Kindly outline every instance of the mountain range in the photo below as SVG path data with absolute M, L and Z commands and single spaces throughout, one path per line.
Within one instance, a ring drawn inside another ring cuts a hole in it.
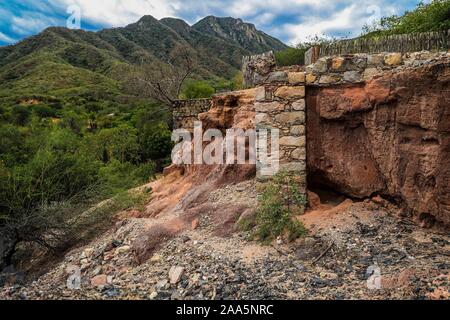
M 230 80 L 240 69 L 242 56 L 270 51 L 280 51 L 288 48 L 285 44 L 239 19 L 208 16 L 191 26 L 181 19 L 167 18 L 158 20 L 151 16 L 144 16 L 137 22 L 121 28 L 106 29 L 96 32 L 69 29 L 60 27 L 51 27 L 37 35 L 26 39 L 16 44 L 0 48 L 0 99 L 13 96 L 42 95 L 58 96 L 63 95 L 76 95 L 94 92 L 102 95 L 117 94 L 120 90 L 118 75 L 129 66 L 137 65 L 144 60 L 149 63 L 166 62 L 168 57 L 181 47 L 187 48 L 195 55 L 198 65 L 195 71 L 195 76 L 202 79 L 224 78 Z

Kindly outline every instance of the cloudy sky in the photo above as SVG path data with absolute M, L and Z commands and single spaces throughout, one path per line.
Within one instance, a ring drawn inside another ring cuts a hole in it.
M 0 0 L 0 45 L 11 44 L 31 35 L 37 34 L 48 26 L 66 26 L 77 27 L 77 14 L 80 13 L 81 28 L 88 30 L 96 30 L 108 27 L 120 27 L 136 21 L 145 14 L 150 14 L 157 18 L 170 17 L 182 18 L 191 24 L 208 15 L 239 17 L 248 22 L 254 23 L 258 28 L 280 39 L 289 44 L 295 44 L 316 35 L 324 35 L 338 37 L 358 36 L 363 25 L 372 21 L 378 17 L 395 14 L 400 14 L 415 7 L 419 1 L 415 0 L 37 0 Z

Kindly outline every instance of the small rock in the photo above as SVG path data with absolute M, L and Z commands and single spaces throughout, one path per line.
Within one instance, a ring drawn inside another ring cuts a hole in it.
M 129 247 L 131 246 L 126 245 L 124 246 L 122 246 L 116 249 L 115 254 L 118 255 L 129 252 L 131 248 Z
M 108 282 L 108 276 L 103 274 L 102 275 L 98 275 L 92 278 L 91 281 L 90 280 L 92 286 L 100 287 L 101 286 L 105 286 Z
M 96 276 L 100 274 L 102 272 L 102 268 L 103 267 L 99 266 L 97 267 L 96 267 L 92 273 L 92 276 Z
M 157 298 L 158 294 L 155 290 L 154 292 L 151 293 L 149 298 L 151 299 L 149 300 L 153 300 Z
M 200 223 L 199 219 L 194 219 L 191 224 L 192 231 L 193 230 L 195 230 L 199 227 Z
M 384 204 L 384 199 L 379 195 L 378 195 L 374 197 L 373 196 L 372 201 L 375 203 L 380 205 Z
M 156 263 L 160 261 L 161 261 L 161 256 L 157 254 L 155 254 L 150 258 L 150 262 L 152 263 Z
M 158 281 L 155 287 L 157 291 L 158 290 L 159 291 L 165 288 L 168 283 L 168 280 L 167 279 L 163 279 L 163 280 Z
M 82 252 L 81 259 L 90 258 L 91 258 L 94 252 L 94 249 L 92 248 L 88 248 L 86 249 Z
M 122 242 L 116 239 L 115 239 L 112 241 L 112 245 L 117 248 L 121 246 L 122 244 Z
M 169 272 L 169 279 L 171 284 L 177 284 L 181 279 L 183 275 L 185 270 L 183 267 L 177 266 L 172 266 Z

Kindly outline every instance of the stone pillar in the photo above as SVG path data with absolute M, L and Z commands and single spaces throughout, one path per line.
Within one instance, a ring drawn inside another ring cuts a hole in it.
M 242 70 L 243 74 L 244 86 L 246 88 L 252 88 L 259 85 L 263 83 L 267 80 L 269 74 L 276 69 L 276 60 L 274 55 L 271 50 L 270 52 L 252 56 L 247 56 L 243 58 L 243 65 Z
M 306 193 L 306 116 L 305 111 L 306 107 L 305 102 L 305 72 L 286 72 L 286 81 L 282 83 L 275 81 L 256 88 L 256 96 L 255 109 L 256 113 L 255 124 L 257 131 L 264 129 L 279 129 L 279 149 L 280 171 L 289 172 L 298 177 L 302 185 L 302 190 Z M 260 181 L 271 179 L 261 173 L 261 166 L 258 162 L 257 171 L 257 177 Z M 274 78 L 280 79 L 280 75 L 278 75 Z

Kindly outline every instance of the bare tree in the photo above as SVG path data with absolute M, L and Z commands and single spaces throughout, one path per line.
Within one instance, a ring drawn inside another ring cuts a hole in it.
M 172 51 L 168 58 L 161 62 L 149 63 L 142 59 L 141 64 L 135 67 L 131 75 L 123 82 L 130 92 L 138 96 L 150 98 L 167 105 L 172 105 L 174 101 L 178 99 L 184 83 L 193 72 L 197 64 L 194 51 L 185 46 L 177 45 Z

